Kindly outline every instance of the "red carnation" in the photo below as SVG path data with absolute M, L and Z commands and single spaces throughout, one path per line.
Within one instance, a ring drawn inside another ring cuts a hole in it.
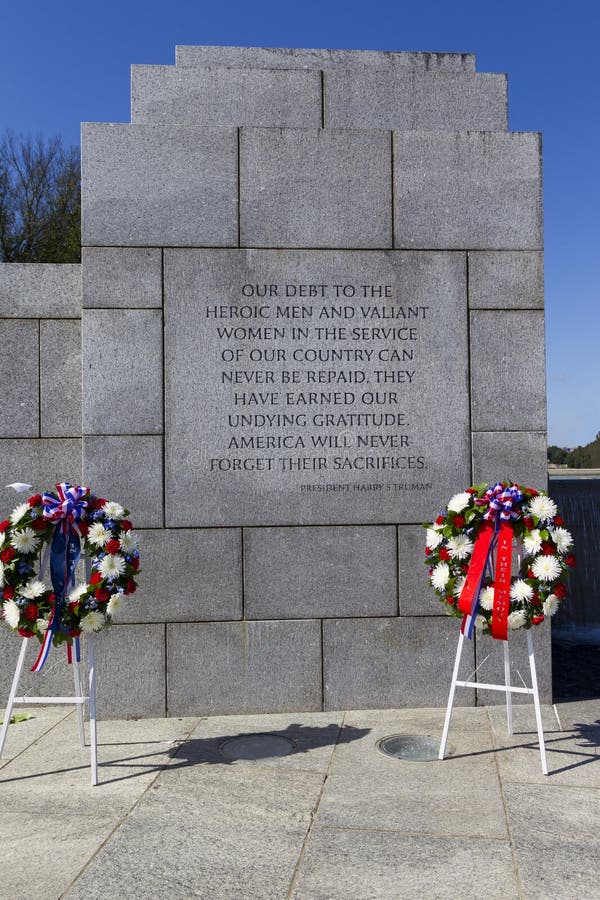
M 38 617 L 38 608 L 34 603 L 30 603 L 25 606 L 24 611 L 24 617 L 29 621 L 36 621 Z
M 3 597 L 6 601 L 6 599 L 13 599 L 15 592 L 14 587 L 10 586 L 11 585 L 6 585 L 2 590 Z
M 55 595 L 54 593 L 50 593 L 48 597 L 48 602 L 51 604 L 49 605 L 54 605 L 55 599 Z
M 30 507 L 41 505 L 42 501 L 42 497 L 39 493 L 29 498 L 27 502 Z
M 535 575 L 532 569 L 530 567 L 527 572 L 527 577 L 530 579 L 535 579 Z
M 551 556 L 555 554 L 555 546 L 552 542 L 548 541 L 543 541 L 541 545 L 541 549 L 542 555 Z
M 553 521 L 554 525 L 559 527 L 564 525 L 565 524 L 563 518 L 558 515 L 554 517 Z
M 78 527 L 81 535 L 85 537 L 88 533 L 89 529 L 88 523 L 81 521 L 78 523 Z
M 79 637 L 81 634 L 81 629 L 76 627 L 72 627 L 69 633 L 70 638 L 71 637 Z
M 139 566 L 139 558 L 135 557 L 131 559 L 131 565 L 134 570 L 138 570 Z
M 94 592 L 94 597 L 100 602 L 105 602 L 109 600 L 111 595 L 110 591 L 106 588 L 97 588 Z
M 459 529 L 463 528 L 465 524 L 465 520 L 464 516 L 460 515 L 456 515 L 454 519 L 454 526 Z
M 451 555 L 447 548 L 443 547 L 442 547 L 439 552 L 439 556 L 441 560 L 446 561 L 451 558 Z
M 545 615 L 541 614 L 532 618 L 532 623 L 535 625 L 540 624 L 543 620 L 544 622 L 544 616 Z
M 90 511 L 94 511 L 103 507 L 107 501 L 103 498 L 94 497 L 88 504 L 88 508 Z
M 115 539 L 110 539 L 107 544 L 105 548 L 107 553 L 114 554 L 118 552 L 120 548 L 120 544 L 119 540 Z
M 574 554 L 573 553 L 569 553 L 565 558 L 565 560 L 564 560 L 567 565 L 571 567 L 575 567 L 576 563 L 576 559 Z M 0 559 L 2 555 L 0 553 Z
M 123 531 L 128 531 L 132 530 L 133 526 L 131 522 L 131 521 L 124 519 L 121 522 L 121 527 Z
M 432 551 L 431 548 L 427 547 L 425 549 L 425 555 L 427 556 L 431 555 Z
M 475 488 L 471 487 L 469 488 L 467 488 L 465 492 L 471 494 L 476 494 L 477 492 L 477 490 Z
M 452 605 L 454 604 L 455 600 L 455 598 L 451 595 L 446 595 L 445 599 L 447 604 Z
M 442 525 L 444 521 L 444 517 L 441 515 L 439 515 L 435 521 L 435 524 L 438 525 Z
M 531 531 L 534 527 L 534 523 L 532 518 L 530 517 L 524 517 L 524 525 L 527 530 Z
M 103 580 L 101 574 L 98 572 L 93 572 L 90 578 L 90 583 L 91 585 L 100 583 Z
M 33 529 L 37 531 L 41 531 L 47 528 L 51 523 L 46 519 L 42 517 L 31 520 L 30 524 Z
M 18 628 L 18 634 L 23 637 L 25 638 L 29 638 L 33 636 L 34 632 L 28 629 L 29 628 Z
M 136 582 L 132 579 L 129 579 L 126 584 L 124 592 L 127 595 L 135 593 L 137 586 Z
M 553 592 L 556 597 L 560 600 L 564 599 L 567 595 L 567 590 L 564 584 L 560 583 L 554 587 Z
M 461 564 L 461 569 L 464 574 L 466 574 L 468 571 L 468 564 L 464 563 Z
M 4 520 L 0 525 L 0 531 L 4 532 L 10 525 L 10 524 L 9 520 Z
M 0 553 L 0 560 L 4 563 L 8 563 L 15 557 L 16 553 L 13 547 L 8 547 Z
M 531 497 L 535 497 L 538 496 L 538 492 L 534 489 L 529 489 L 528 493 Z

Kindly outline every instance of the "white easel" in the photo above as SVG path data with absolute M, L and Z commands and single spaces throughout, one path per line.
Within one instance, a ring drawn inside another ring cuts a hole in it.
M 544 775 L 548 774 L 536 668 L 532 637 L 530 628 L 527 632 L 527 643 L 532 687 L 511 687 L 510 672 L 510 662 L 508 640 L 503 642 L 505 681 L 504 685 L 485 683 L 468 680 L 458 680 L 458 675 L 465 634 L 460 634 L 458 644 L 448 701 L 439 754 L 439 760 L 444 758 L 454 699 L 456 687 L 479 688 L 489 690 L 504 691 L 506 695 L 507 723 L 508 733 L 513 735 L 512 712 L 512 693 L 533 695 L 539 744 L 542 771 Z
M 80 663 L 75 658 L 72 662 L 75 688 L 75 696 L 59 696 L 45 697 L 17 696 L 18 687 L 24 664 L 29 638 L 24 638 L 21 647 L 13 679 L 0 736 L 0 758 L 2 755 L 14 705 L 57 704 L 76 704 L 77 711 L 80 741 L 82 746 L 86 746 L 83 709 L 85 702 L 89 705 L 90 744 L 91 762 L 91 785 L 98 785 L 97 758 L 97 732 L 96 725 L 94 645 L 93 635 L 89 635 L 87 639 L 88 687 L 88 694 L 83 696 Z

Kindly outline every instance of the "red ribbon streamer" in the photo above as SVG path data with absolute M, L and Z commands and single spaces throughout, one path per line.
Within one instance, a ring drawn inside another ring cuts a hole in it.
M 502 640 L 508 640 L 508 616 L 510 608 L 510 597 L 512 557 L 512 544 L 513 530 L 511 522 L 501 521 L 497 533 L 492 521 L 484 521 L 477 536 L 465 582 L 458 603 L 458 609 L 466 615 L 474 615 L 486 565 L 495 536 L 498 534 L 496 568 L 494 579 L 494 597 L 491 626 L 492 637 Z

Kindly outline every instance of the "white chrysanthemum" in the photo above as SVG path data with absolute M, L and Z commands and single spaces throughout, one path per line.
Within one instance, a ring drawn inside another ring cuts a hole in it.
M 555 594 L 550 594 L 546 599 L 543 604 L 543 611 L 544 615 L 550 617 L 554 615 L 558 609 L 559 605 L 559 601 Z
M 38 547 L 40 542 L 34 531 L 28 527 L 19 532 L 15 532 L 12 537 L 10 543 L 13 548 L 20 552 L 27 554 L 34 552 Z
M 68 598 L 70 603 L 76 602 L 80 600 L 82 596 L 86 593 L 88 589 L 88 585 L 79 585 L 73 590 L 72 590 Z
M 534 592 L 532 587 L 523 580 L 518 578 L 512 585 L 510 591 L 510 598 L 517 601 L 530 601 Z
M 470 502 L 471 494 L 464 492 L 453 495 L 448 504 L 448 510 L 457 513 L 461 512 Z
M 471 555 L 474 545 L 467 535 L 461 534 L 449 539 L 447 546 L 452 558 L 462 560 L 467 558 Z
M 494 586 L 487 586 L 482 589 L 479 596 L 479 600 L 480 606 L 484 609 L 489 611 L 493 609 L 494 593 Z
M 83 617 L 80 622 L 81 630 L 87 634 L 93 633 L 101 630 L 105 623 L 105 616 L 100 612 L 96 610 L 92 610 Z
M 20 609 L 14 600 L 6 600 L 3 605 L 3 614 L 5 620 L 10 627 L 14 629 L 18 627 L 20 619 Z
M 45 633 L 48 627 L 48 622 L 45 618 L 40 618 L 36 620 L 36 626 L 38 630 L 41 634 Z
M 426 532 L 426 547 L 433 550 L 439 546 L 443 539 L 442 534 L 432 528 L 428 528 Z M 127 533 L 131 535 L 131 532 Z M 127 549 L 124 546 L 123 549 Z
M 119 555 L 107 554 L 100 562 L 99 567 L 99 571 L 103 578 L 118 578 L 125 572 L 126 564 L 124 559 Z
M 47 590 L 47 586 L 41 581 L 34 579 L 21 588 L 20 592 L 23 597 L 32 600 L 40 596 Z
M 450 570 L 448 565 L 444 562 L 440 562 L 435 567 L 431 576 L 431 582 L 434 588 L 438 590 L 442 590 L 448 582 L 450 575 Z
M 107 517 L 113 520 L 119 520 L 123 518 L 125 514 L 125 509 L 118 503 L 113 501 L 109 501 L 104 504 L 102 508 Z
M 9 520 L 13 525 L 20 521 L 26 513 L 30 511 L 29 504 L 25 502 L 17 506 L 10 515 Z
M 453 592 L 454 596 L 459 597 L 462 592 L 466 579 L 466 576 L 461 576 L 456 580 Z
M 120 607 L 122 603 L 122 594 L 116 594 L 111 597 L 108 603 L 106 609 L 106 613 L 112 617 L 117 612 Z
M 530 533 L 523 541 L 523 546 L 525 555 L 530 556 L 536 555 L 541 550 L 542 539 L 539 530 L 535 529 L 530 532 Z
M 540 555 L 534 560 L 531 567 L 535 577 L 541 581 L 553 581 L 560 575 L 561 567 L 555 556 Z
M 508 627 L 512 630 L 516 630 L 524 626 L 527 621 L 527 616 L 525 612 L 521 610 L 516 610 L 508 615 Z
M 531 499 L 528 508 L 530 513 L 542 520 L 552 519 L 557 513 L 557 507 L 550 497 L 544 495 L 540 495 Z
M 126 553 L 133 552 L 137 547 L 138 543 L 137 534 L 130 530 L 121 534 L 120 541 L 121 549 Z M 429 543 L 429 533 L 433 530 L 429 529 L 427 531 L 428 539 L 427 546 L 432 548 L 438 544 L 433 545 Z M 443 539 L 440 535 L 438 543 Z
M 112 538 L 112 533 L 109 529 L 105 529 L 102 523 L 96 522 L 90 526 L 87 537 L 88 541 L 95 546 L 102 547 Z
M 482 631 L 486 624 L 486 618 L 479 614 L 475 617 L 474 626 L 477 630 Z
M 573 541 L 571 533 L 566 528 L 559 527 L 551 530 L 552 538 L 556 545 L 559 552 L 564 553 L 571 549 L 573 545 Z

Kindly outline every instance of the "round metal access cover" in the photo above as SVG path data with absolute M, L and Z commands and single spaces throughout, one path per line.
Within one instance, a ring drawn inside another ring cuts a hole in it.
M 269 759 L 286 756 L 294 750 L 294 743 L 281 735 L 273 734 L 258 733 L 254 734 L 241 735 L 227 740 L 221 745 L 221 754 L 231 760 L 256 760 Z
M 376 747 L 383 754 L 394 758 L 413 761 L 431 761 L 439 759 L 440 744 L 439 740 L 426 735 L 397 734 L 385 737 L 377 742 Z M 453 754 L 453 747 L 446 745 L 446 755 Z

